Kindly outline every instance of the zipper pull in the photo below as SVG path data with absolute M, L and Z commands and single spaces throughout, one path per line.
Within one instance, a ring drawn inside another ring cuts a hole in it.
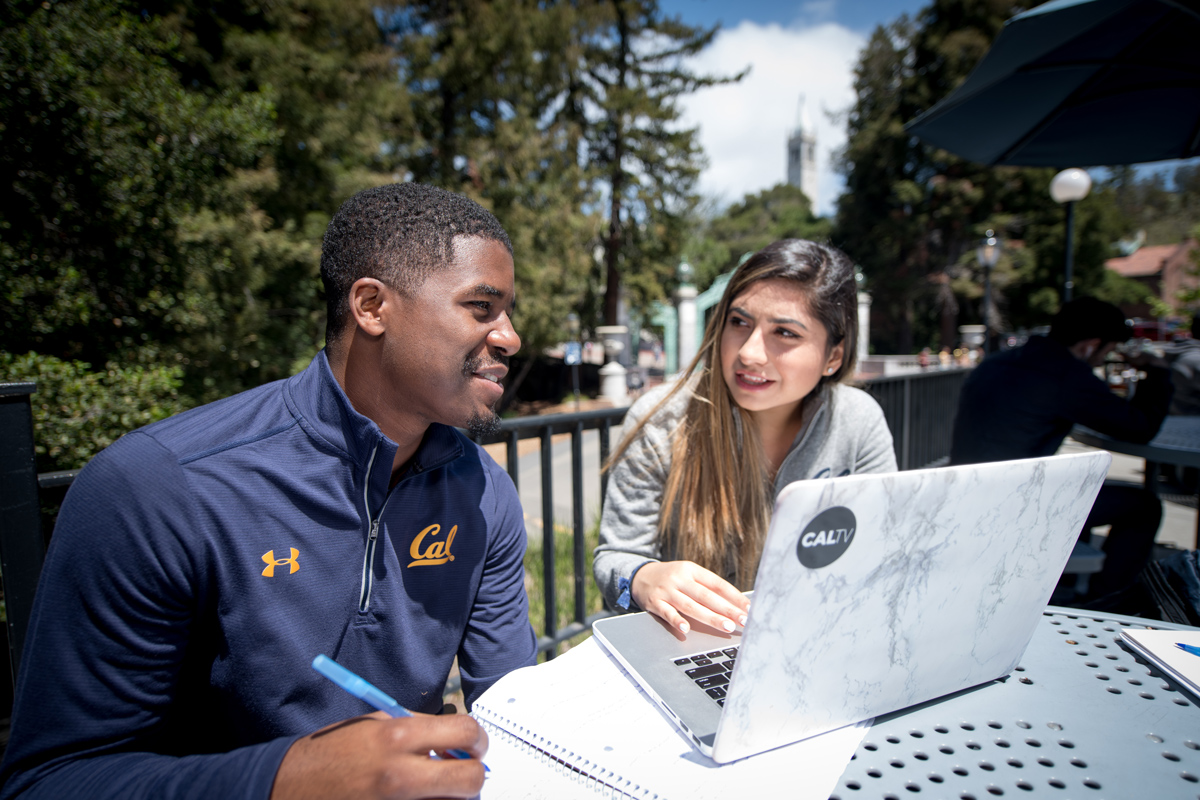
M 380 521 L 379 519 L 375 519 L 371 524 L 369 535 L 369 539 L 372 543 L 377 539 L 379 531 Z

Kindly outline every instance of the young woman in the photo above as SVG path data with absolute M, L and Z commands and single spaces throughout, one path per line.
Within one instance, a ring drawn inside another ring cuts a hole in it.
M 628 432 L 609 462 L 610 473 L 593 574 L 611 607 L 651 611 L 684 636 L 695 621 L 729 632 L 744 624 L 750 601 L 738 590 L 752 588 L 774 498 L 783 487 L 795 480 L 897 470 L 891 436 L 880 407 L 867 393 L 844 384 L 853 376 L 857 341 L 857 294 L 852 262 L 838 249 L 803 240 L 781 240 L 755 254 L 736 270 L 709 322 L 700 351 L 678 382 L 653 389 L 634 404 L 626 418 Z

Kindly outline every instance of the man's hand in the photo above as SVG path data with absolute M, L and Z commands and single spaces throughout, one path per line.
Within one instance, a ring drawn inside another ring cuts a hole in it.
M 1124 355 L 1123 360 L 1132 367 L 1139 369 L 1144 369 L 1147 367 L 1156 367 L 1164 369 L 1169 369 L 1169 365 L 1165 359 L 1152 352 L 1144 350 L 1140 350 L 1134 353 Z
M 692 628 L 685 616 L 718 630 L 733 632 L 737 626 L 744 626 L 751 602 L 731 584 L 710 571 L 690 561 L 648 562 L 635 573 L 630 592 L 638 606 L 664 620 L 674 630 L 685 636 Z
M 480 794 L 484 780 L 483 757 L 488 747 L 486 732 L 469 716 L 441 716 L 415 715 L 410 718 L 392 718 L 380 711 L 369 715 L 342 721 L 297 740 L 287 752 L 276 775 L 270 800 L 294 800 L 346 798 L 362 799 L 417 800 L 421 798 L 469 798 Z M 430 751 L 441 753 L 451 749 L 462 749 L 473 755 L 473 759 L 431 758 Z

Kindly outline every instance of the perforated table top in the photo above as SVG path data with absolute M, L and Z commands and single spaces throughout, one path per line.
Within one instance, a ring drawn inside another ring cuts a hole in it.
M 1187 629 L 1177 625 L 1118 616 L 1094 616 L 1072 609 L 1049 607 L 1016 671 L 1005 679 L 875 720 L 831 797 L 839 800 L 946 798 L 977 800 L 1001 797 L 1113 800 L 1200 800 L 1200 710 L 1197 699 L 1119 643 L 1122 626 Z

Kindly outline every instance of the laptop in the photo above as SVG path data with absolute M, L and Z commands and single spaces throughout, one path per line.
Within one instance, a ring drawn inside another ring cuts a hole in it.
M 801 481 L 790 484 L 779 494 L 764 545 L 746 626 L 732 634 L 697 625 L 682 642 L 655 616 L 643 613 L 611 617 L 594 623 L 594 636 L 703 754 L 722 764 L 1004 677 L 1016 667 L 1031 638 L 1107 472 L 1112 455 L 1101 451 L 1024 460 Z

